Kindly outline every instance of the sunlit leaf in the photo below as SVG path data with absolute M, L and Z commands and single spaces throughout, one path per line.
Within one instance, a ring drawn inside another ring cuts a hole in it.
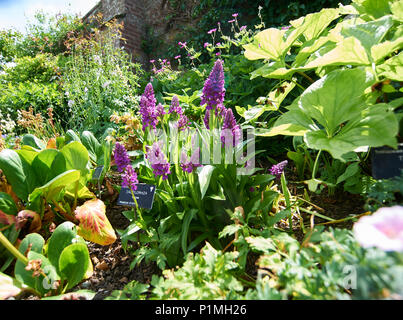
M 78 234 L 87 240 L 102 245 L 108 245 L 114 243 L 116 239 L 116 235 L 114 230 L 106 216 L 105 211 L 106 208 L 104 203 L 98 199 L 94 199 L 86 202 L 81 206 L 76 208 L 75 212 L 75 216 L 79 221 Z

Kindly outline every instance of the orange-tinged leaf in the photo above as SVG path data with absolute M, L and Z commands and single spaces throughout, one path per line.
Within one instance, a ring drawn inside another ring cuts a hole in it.
M 106 208 L 104 202 L 98 199 L 91 199 L 93 200 L 86 201 L 83 205 L 76 208 L 75 213 L 75 218 L 79 221 L 78 234 L 87 240 L 101 245 L 108 245 L 114 243 L 116 240 L 116 235 L 114 230 L 106 216 L 105 212 Z
M 50 138 L 47 143 L 46 149 L 57 149 L 56 140 L 55 138 Z
M 29 229 L 27 230 L 31 233 L 34 233 L 39 231 L 41 229 L 42 225 L 41 219 L 39 214 L 33 211 L 29 210 L 23 210 L 18 213 L 16 220 L 16 229 L 18 230 L 22 228 L 29 220 L 30 222 Z
M 0 211 L 0 223 L 6 225 L 11 225 L 15 223 L 16 221 L 16 217 L 12 215 L 8 215 L 1 210 Z

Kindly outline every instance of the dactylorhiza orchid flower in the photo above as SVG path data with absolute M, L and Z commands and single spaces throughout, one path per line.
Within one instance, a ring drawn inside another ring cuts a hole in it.
M 221 133 L 221 140 L 223 144 L 223 145 L 227 145 L 230 140 L 231 142 L 234 147 L 238 145 L 240 141 L 242 136 L 242 132 L 239 126 L 238 124 L 237 126 L 236 120 L 233 114 L 232 109 L 227 109 L 225 115 Z
M 269 171 L 271 172 L 269 173 L 279 178 L 280 178 L 282 173 L 287 165 L 289 161 L 285 160 L 275 165 L 273 165 Z
M 138 182 L 137 174 L 133 168 L 132 165 L 127 165 L 129 166 L 126 166 L 124 173 L 122 176 L 122 186 L 131 188 L 133 191 L 136 190 L 137 190 L 137 185 L 139 181 Z
M 148 83 L 142 96 L 141 95 L 140 106 L 139 111 L 142 117 L 143 127 L 143 131 L 149 126 L 155 129 L 158 122 L 158 118 L 159 114 L 156 107 L 156 101 L 153 88 L 151 83 Z
M 206 110 L 215 110 L 215 114 L 218 115 L 223 107 L 224 100 L 226 91 L 224 86 L 225 82 L 222 60 L 218 59 L 215 64 L 209 76 L 205 82 L 202 93 L 201 100 L 201 105 L 207 104 Z
M 147 158 L 150 163 L 152 168 L 155 175 L 161 175 L 163 180 L 166 180 L 171 172 L 170 169 L 170 165 L 166 157 L 162 151 L 160 147 L 159 142 L 155 142 L 151 147 L 147 147 L 146 160 Z
M 201 166 L 200 161 L 200 148 L 197 148 L 190 158 L 190 160 L 185 151 L 182 151 L 180 159 L 180 165 L 183 170 L 184 171 L 188 173 L 192 173 L 194 169 Z
M 394 206 L 390 207 L 385 207 L 378 209 L 375 213 L 370 216 L 365 216 L 361 218 L 354 224 L 353 231 L 356 239 L 361 246 L 365 248 L 372 247 L 376 247 L 384 251 L 392 251 L 403 252 L 403 206 Z
M 177 96 L 175 94 L 172 98 L 170 107 L 168 113 L 170 114 L 175 113 L 179 115 L 182 115 L 183 113 L 183 111 L 181 107 L 180 106 L 179 100 Z
M 125 169 L 130 163 L 130 159 L 128 154 L 124 146 L 118 142 L 115 145 L 114 153 L 114 157 L 115 163 L 117 167 L 118 172 L 122 173 Z

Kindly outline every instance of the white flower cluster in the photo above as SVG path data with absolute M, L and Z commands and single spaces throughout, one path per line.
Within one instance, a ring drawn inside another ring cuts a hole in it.
M 3 115 L 1 111 L 0 112 L 0 131 L 4 133 L 12 133 L 16 125 L 16 123 L 11 119 L 10 114 L 6 114 L 8 115 L 5 117 Z

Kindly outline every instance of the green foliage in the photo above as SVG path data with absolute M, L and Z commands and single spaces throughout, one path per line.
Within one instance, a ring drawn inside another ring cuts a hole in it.
M 90 259 L 88 250 L 84 240 L 78 235 L 76 226 L 70 222 L 65 222 L 56 228 L 45 246 L 45 241 L 39 234 L 33 233 L 29 234 L 21 243 L 19 250 L 23 255 L 29 247 L 30 249 L 27 255 L 28 259 L 28 264 L 33 266 L 28 270 L 22 261 L 17 261 L 15 267 L 15 278 L 29 290 L 40 296 L 48 295 L 55 295 L 66 292 L 87 277 L 92 273 L 92 263 Z M 35 260 L 40 260 L 40 263 L 35 266 Z
M 110 118 L 114 112 L 125 112 L 139 104 L 135 98 L 138 86 L 138 81 L 141 70 L 140 64 L 131 63 L 131 58 L 122 48 L 118 48 L 115 44 L 120 38 L 120 30 L 121 26 L 111 22 L 105 31 L 93 28 L 93 34 L 88 38 L 75 38 L 71 48 L 71 54 L 65 63 L 63 68 L 62 85 L 69 116 L 66 122 L 68 127 L 79 131 L 90 130 L 97 135 L 102 134 L 109 125 Z
M 243 287 L 241 283 L 231 274 L 231 271 L 237 268 L 237 264 L 233 261 L 238 255 L 233 252 L 223 253 L 214 249 L 208 242 L 203 248 L 201 254 L 197 254 L 189 253 L 182 267 L 176 271 L 168 270 L 164 271 L 164 278 L 159 278 L 154 277 L 152 283 L 154 287 L 153 292 L 154 296 L 158 299 L 212 300 L 217 299 L 231 299 L 237 292 L 242 291 Z
M 325 232 L 321 226 L 308 232 L 301 243 L 286 233 L 267 229 L 257 234 L 248 235 L 234 242 L 236 251 L 226 252 L 214 249 L 208 242 L 197 254 L 189 253 L 182 267 L 178 269 L 165 270 L 162 277 L 153 277 L 151 287 L 135 282 L 130 283 L 121 291 L 114 291 L 109 300 L 118 299 L 144 299 L 148 288 L 150 299 L 190 299 L 195 300 L 236 299 L 271 300 L 275 299 L 294 300 L 319 299 L 387 299 L 401 295 L 401 279 L 403 272 L 401 256 L 396 252 L 386 252 L 373 248 L 365 249 L 359 246 L 350 231 L 343 229 L 331 229 Z M 258 255 L 257 264 L 258 268 L 256 281 L 244 280 L 253 278 L 247 274 L 242 256 L 251 251 Z M 240 234 L 243 227 L 236 228 L 228 226 L 222 231 L 222 235 Z
M 403 193 L 403 169 L 400 176 L 394 178 L 386 179 L 375 180 L 366 190 L 364 190 L 363 194 L 366 199 L 365 209 L 373 212 L 380 208 L 384 206 L 390 206 L 397 205 L 402 203 Z

